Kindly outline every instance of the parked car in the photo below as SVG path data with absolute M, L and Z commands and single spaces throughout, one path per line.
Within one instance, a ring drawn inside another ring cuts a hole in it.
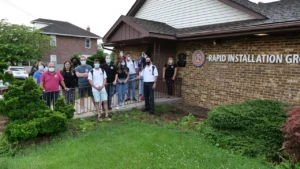
M 25 69 L 24 67 L 14 66 L 9 66 L 7 70 L 4 71 L 4 73 L 8 72 L 8 73 L 13 75 L 15 77 L 13 78 L 20 79 L 27 79 L 28 77 L 28 73 Z

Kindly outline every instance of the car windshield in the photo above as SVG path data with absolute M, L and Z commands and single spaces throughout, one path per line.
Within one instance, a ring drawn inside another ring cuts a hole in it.
M 10 68 L 11 71 L 24 71 L 26 69 L 19 67 L 21 68 Z

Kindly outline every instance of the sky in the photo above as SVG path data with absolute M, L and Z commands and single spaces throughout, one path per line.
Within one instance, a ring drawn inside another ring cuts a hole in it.
M 26 25 L 31 26 L 30 22 L 35 19 L 40 18 L 58 20 L 63 21 L 67 21 L 80 27 L 85 29 L 89 26 L 91 28 L 91 32 L 103 37 L 106 33 L 121 15 L 126 15 L 130 8 L 134 4 L 135 0 L 53 0 L 49 1 L 43 0 L 0 0 L 0 19 L 7 19 L 9 23 L 18 24 L 22 24 Z M 275 0 L 250 0 L 256 3 L 259 2 L 270 2 Z

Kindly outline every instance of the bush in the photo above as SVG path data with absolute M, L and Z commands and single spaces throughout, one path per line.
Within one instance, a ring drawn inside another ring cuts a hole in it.
M 64 97 L 59 97 L 57 100 L 55 108 L 55 111 L 61 112 L 61 113 L 65 114 L 68 119 L 72 119 L 74 115 L 75 110 L 73 105 L 69 104 L 67 104 Z
M 285 152 L 294 157 L 296 162 L 300 162 L 300 106 L 297 106 L 290 108 L 287 121 L 282 125 L 281 130 L 283 132 L 285 141 L 284 140 L 283 147 Z
M 4 62 L 0 62 L 0 73 L 4 73 L 4 69 L 7 69 L 8 68 L 8 64 Z
M 14 79 L 13 74 L 8 74 L 10 73 L 6 72 L 3 77 L 3 83 L 7 82 L 11 84 L 15 81 L 15 77 Z
M 215 108 L 208 113 L 208 120 L 200 126 L 201 130 L 207 138 L 211 140 L 215 144 L 223 148 L 233 149 L 240 152 L 245 155 L 250 156 L 265 156 L 270 159 L 280 150 L 283 140 L 283 136 L 280 130 L 280 126 L 286 119 L 286 111 L 281 108 L 286 107 L 289 105 L 278 101 L 266 100 L 252 100 L 238 104 L 219 106 Z
M 18 85 L 13 84 L 9 86 L 9 90 L 4 95 L 4 100 L 0 100 L 0 115 L 7 116 L 10 122 L 5 129 L 5 134 L 10 142 L 15 141 L 28 140 L 36 137 L 39 135 L 47 135 L 59 132 L 66 130 L 68 122 L 67 117 L 72 118 L 70 114 L 72 109 L 74 114 L 74 107 L 61 103 L 55 111 L 52 110 L 46 105 L 44 100 L 41 100 L 42 90 L 39 86 L 35 84 L 35 83 L 31 76 L 30 78 L 26 80 Z

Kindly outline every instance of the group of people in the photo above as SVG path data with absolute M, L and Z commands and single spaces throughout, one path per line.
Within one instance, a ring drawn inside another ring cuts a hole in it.
M 120 55 L 117 59 L 116 63 L 112 64 L 110 56 L 105 56 L 105 64 L 100 64 L 99 60 L 94 60 L 93 66 L 86 64 L 86 57 L 81 56 L 79 61 L 75 59 L 71 61 L 65 61 L 63 67 L 60 72 L 55 70 L 55 63 L 50 62 L 46 71 L 43 62 L 38 62 L 37 66 L 37 70 L 33 75 L 34 81 L 44 89 L 43 99 L 45 99 L 48 106 L 55 103 L 59 95 L 60 86 L 63 90 L 63 94 L 68 104 L 75 104 L 75 88 L 78 84 L 78 90 L 80 98 L 80 110 L 78 114 L 86 112 L 84 106 L 85 96 L 91 97 L 95 106 L 99 121 L 103 121 L 103 118 L 110 120 L 108 113 L 111 109 L 112 99 L 115 94 L 118 96 L 116 109 L 124 108 L 124 103 L 131 100 L 136 102 L 136 81 L 139 80 L 139 93 L 141 100 L 145 100 L 145 107 L 143 111 L 154 115 L 154 89 L 155 89 L 158 76 L 158 70 L 156 66 L 152 64 L 151 58 L 149 57 L 143 52 L 141 57 L 137 62 L 131 58 L 130 53 L 124 54 L 120 51 Z M 168 62 L 163 69 L 163 78 L 166 82 L 168 90 L 168 97 L 172 97 L 173 85 L 177 71 L 177 67 L 172 58 L 169 58 Z M 102 109 L 106 112 L 103 117 L 101 113 L 100 103 L 101 101 Z

